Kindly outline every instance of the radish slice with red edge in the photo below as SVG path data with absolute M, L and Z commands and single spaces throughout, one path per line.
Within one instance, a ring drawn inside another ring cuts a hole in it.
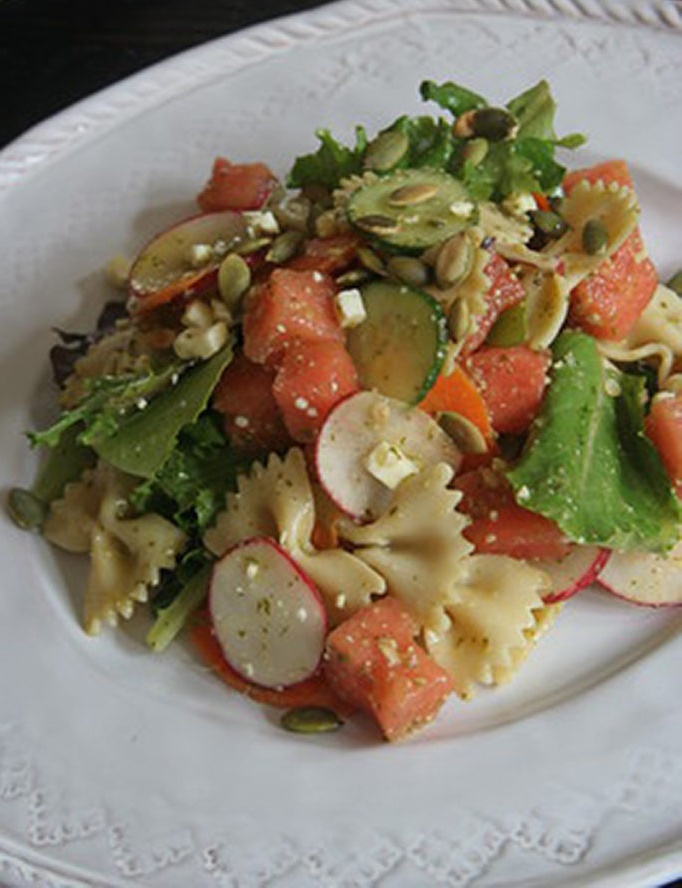
M 223 211 L 193 216 L 174 225 L 153 238 L 142 250 L 132 264 L 128 285 L 133 309 L 144 312 L 189 292 L 198 293 L 215 284 L 219 266 L 227 253 L 237 240 L 246 236 L 246 224 L 240 212 Z
M 268 688 L 288 687 L 308 678 L 316 672 L 322 658 L 327 630 L 326 612 L 320 595 L 313 583 L 284 550 L 273 539 L 258 537 L 237 544 L 215 563 L 209 586 L 209 607 L 215 635 L 230 666 L 249 682 Z
M 609 550 L 600 547 L 588 546 L 576 546 L 566 556 L 556 561 L 538 561 L 533 563 L 550 576 L 553 590 L 542 598 L 548 604 L 563 602 L 570 598 L 597 580 L 601 571 L 608 562 L 610 554 Z
M 651 607 L 679 606 L 682 602 L 682 541 L 665 557 L 653 553 L 635 552 L 612 552 L 608 562 L 598 578 L 599 584 L 606 590 L 619 597 L 637 605 Z
M 392 489 L 368 471 L 368 462 L 376 448 L 384 446 L 393 447 L 418 470 L 440 463 L 447 463 L 456 471 L 461 461 L 461 453 L 451 439 L 433 418 L 424 412 L 401 401 L 370 391 L 361 391 L 346 398 L 331 410 L 322 426 L 315 446 L 315 467 L 321 485 L 338 508 L 355 520 L 370 520 L 377 517 L 388 505 L 392 497 Z

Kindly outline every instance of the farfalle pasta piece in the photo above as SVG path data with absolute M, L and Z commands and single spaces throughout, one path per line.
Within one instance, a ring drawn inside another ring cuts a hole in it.
M 547 272 L 537 268 L 526 268 L 517 275 L 525 293 L 525 319 L 527 330 L 526 343 L 532 348 L 537 350 L 547 348 L 561 332 L 570 307 L 570 294 L 567 279 L 553 271 Z
M 128 497 L 136 481 L 101 462 L 95 469 L 87 472 L 82 481 L 68 485 L 63 497 L 54 503 L 44 529 L 45 536 L 53 543 L 70 551 L 91 552 L 90 570 L 83 605 L 83 621 L 85 630 L 90 634 L 98 634 L 104 621 L 115 625 L 119 615 L 129 619 L 135 602 L 147 600 L 149 590 L 158 584 L 161 570 L 173 567 L 186 542 L 186 534 L 154 512 L 129 519 L 125 514 Z
M 478 224 L 485 234 L 485 236 L 494 238 L 497 251 L 501 252 L 501 247 L 508 246 L 523 246 L 532 238 L 533 228 L 525 215 L 521 216 L 505 212 L 493 202 L 487 201 L 478 203 Z
M 535 621 L 533 625 L 525 629 L 523 633 L 526 641 L 525 646 L 514 648 L 510 653 L 510 663 L 506 666 L 496 666 L 493 670 L 495 685 L 503 685 L 512 680 L 537 643 L 546 633 L 553 624 L 563 607 L 562 603 L 546 604 L 543 608 L 534 611 Z
M 644 309 L 635 323 L 626 340 L 628 345 L 633 348 L 649 344 L 657 344 L 669 348 L 675 363 L 682 361 L 682 300 L 673 290 L 659 283 L 650 301 Z
M 469 520 L 456 509 L 461 495 L 448 487 L 453 474 L 450 466 L 441 463 L 426 468 L 398 484 L 385 510 L 374 522 L 361 526 L 344 523 L 339 526 L 339 532 L 343 539 L 355 546 L 354 553 L 385 578 L 390 593 L 401 600 L 420 624 L 444 626 L 443 609 L 450 600 L 452 586 L 456 580 L 462 564 L 473 548 L 461 533 Z
M 632 189 L 613 183 L 606 185 L 601 181 L 594 183 L 580 181 L 565 199 L 562 208 L 562 215 L 569 227 L 566 233 L 543 251 L 545 255 L 562 259 L 563 270 L 569 289 L 573 288 L 601 265 L 605 258 L 613 254 L 636 228 L 639 215 L 639 205 Z M 593 220 L 601 222 L 607 233 L 608 237 L 605 249 L 594 254 L 585 252 L 582 241 L 583 231 L 586 224 Z
M 549 590 L 549 578 L 540 570 L 524 562 L 500 555 L 471 555 L 462 563 L 445 608 L 449 623 L 445 629 L 433 625 L 425 627 L 424 636 L 425 645 L 436 661 L 452 674 L 458 694 L 464 698 L 471 698 L 475 684 L 490 685 L 509 680 L 530 650 L 546 621 L 546 607 L 541 596 Z
M 446 631 L 450 623 L 445 609 L 451 600 L 453 587 L 462 569 L 463 558 L 456 552 L 443 549 L 434 553 L 425 548 L 401 548 L 389 546 L 373 546 L 354 550 L 354 554 L 365 562 L 386 580 L 389 594 L 400 600 L 423 630 L 427 628 L 440 633 Z
M 598 341 L 598 347 L 603 355 L 612 361 L 627 363 L 642 361 L 654 364 L 657 368 L 658 382 L 659 388 L 677 391 L 679 384 L 674 372 L 682 367 L 682 301 L 676 293 L 664 285 L 659 284 L 650 301 L 644 309 L 625 339 L 618 342 Z
M 292 448 L 283 459 L 271 453 L 266 466 L 255 462 L 249 475 L 239 475 L 237 482 L 237 492 L 227 494 L 225 508 L 218 516 L 214 526 L 205 533 L 204 543 L 213 554 L 220 556 L 238 542 L 256 536 L 267 536 L 275 538 L 285 549 L 300 548 L 309 543 L 314 524 L 314 502 L 302 451 L 298 448 Z
M 51 542 L 66 551 L 85 554 L 90 551 L 93 532 L 102 497 L 102 472 L 88 469 L 84 472 L 80 481 L 67 484 L 63 492 L 62 497 L 53 501 L 43 527 L 43 535 Z
M 382 577 L 350 553 L 337 548 L 316 550 L 311 541 L 315 518 L 315 504 L 302 450 L 293 447 L 283 459 L 273 454 L 265 467 L 255 463 L 249 476 L 239 476 L 237 492 L 227 494 L 225 510 L 220 513 L 213 528 L 205 532 L 204 541 L 208 549 L 219 556 L 240 541 L 256 536 L 272 536 L 286 549 L 313 581 L 323 596 L 330 621 L 333 625 L 371 601 L 372 597 L 385 593 L 386 585 Z
M 387 508 L 375 521 L 362 525 L 356 525 L 347 520 L 339 523 L 338 531 L 341 537 L 355 546 L 387 546 L 435 544 L 440 541 L 450 546 L 458 558 L 468 553 L 472 548 L 462 535 L 468 519 L 456 509 L 462 493 L 448 487 L 454 473 L 452 467 L 445 463 L 438 463 L 406 478 L 395 490 Z
M 369 565 L 355 555 L 338 548 L 322 550 L 309 550 L 297 549 L 291 553 L 304 572 L 308 575 L 323 596 L 330 626 L 334 627 L 360 609 L 369 604 L 375 597 L 383 595 L 386 591 L 386 580 Z

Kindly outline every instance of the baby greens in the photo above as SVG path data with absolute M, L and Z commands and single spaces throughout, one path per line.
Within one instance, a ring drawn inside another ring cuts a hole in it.
M 536 192 L 550 195 L 561 183 L 565 169 L 554 157 L 556 147 L 575 149 L 584 143 L 585 138 L 577 133 L 558 139 L 554 127 L 556 105 L 546 81 L 542 81 L 508 102 L 502 113 L 515 123 L 508 137 L 489 141 L 474 163 L 467 149 L 471 138 L 458 132 L 457 120 L 472 112 L 493 112 L 485 98 L 452 82 L 440 84 L 425 80 L 420 87 L 421 97 L 438 105 L 453 118 L 427 116 L 401 116 L 382 132 L 402 132 L 408 137 L 408 149 L 396 162 L 394 168 L 436 167 L 454 175 L 465 183 L 474 200 L 501 200 L 512 194 Z M 367 166 L 368 142 L 364 128 L 357 127 L 355 147 L 346 147 L 335 139 L 328 130 L 318 130 L 317 135 L 321 143 L 318 152 L 298 157 L 287 180 L 290 187 L 320 186 L 333 191 L 344 177 L 362 172 Z
M 606 363 L 599 353 L 594 339 L 580 332 L 564 332 L 553 346 L 553 366 L 545 400 L 526 449 L 518 463 L 508 474 L 520 504 L 555 521 L 572 541 L 626 550 L 641 548 L 662 552 L 672 547 L 678 540 L 678 527 L 682 512 L 656 450 L 645 435 L 643 428 L 645 379 L 622 373 Z

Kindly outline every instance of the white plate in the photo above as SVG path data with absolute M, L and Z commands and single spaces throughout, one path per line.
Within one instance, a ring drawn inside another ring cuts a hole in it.
M 58 558 L 38 539 L 15 530 L 3 516 L 0 527 L 0 883 L 12 885 L 286 886 L 579 885 L 647 885 L 673 877 L 682 867 L 680 837 L 682 786 L 679 616 L 646 611 L 592 593 L 570 603 L 513 685 L 466 705 L 453 701 L 433 727 L 403 745 L 386 746 L 362 723 L 323 739 L 298 738 L 277 730 L 275 717 L 227 692 L 180 646 L 161 658 L 145 651 L 132 631 L 89 640 L 78 628 L 76 612 L 83 573 L 75 561 Z M 50 325 L 88 327 L 104 293 L 98 269 L 117 251 L 131 252 L 162 224 L 186 212 L 216 153 L 238 160 L 263 159 L 282 174 L 296 154 L 312 149 L 315 125 L 349 136 L 356 121 L 377 127 L 403 111 L 418 112 L 417 85 L 422 78 L 456 79 L 500 102 L 546 75 L 558 99 L 560 131 L 587 130 L 592 138 L 583 160 L 625 155 L 631 160 L 644 207 L 643 227 L 663 276 L 681 265 L 682 19 L 677 3 L 574 0 L 369 0 L 331 6 L 225 38 L 151 69 L 39 126 L 0 155 L 0 320 L 4 334 L 0 348 L 1 444 L 4 484 L 30 483 L 34 464 L 21 433 L 42 417 L 49 397 L 46 362 Z

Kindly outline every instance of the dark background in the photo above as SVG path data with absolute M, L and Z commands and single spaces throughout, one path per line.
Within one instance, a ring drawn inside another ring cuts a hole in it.
M 220 36 L 269 19 L 324 5 L 320 0 L 90 0 L 88 4 L 63 0 L 0 0 L 0 148 L 35 124 L 86 96 L 171 55 Z
M 324 5 L 320 0 L 91 0 L 87 3 L 58 0 L 0 0 L 0 147 L 4 145 L 35 124 L 73 103 L 124 77 L 178 52 L 241 28 L 283 15 Z

